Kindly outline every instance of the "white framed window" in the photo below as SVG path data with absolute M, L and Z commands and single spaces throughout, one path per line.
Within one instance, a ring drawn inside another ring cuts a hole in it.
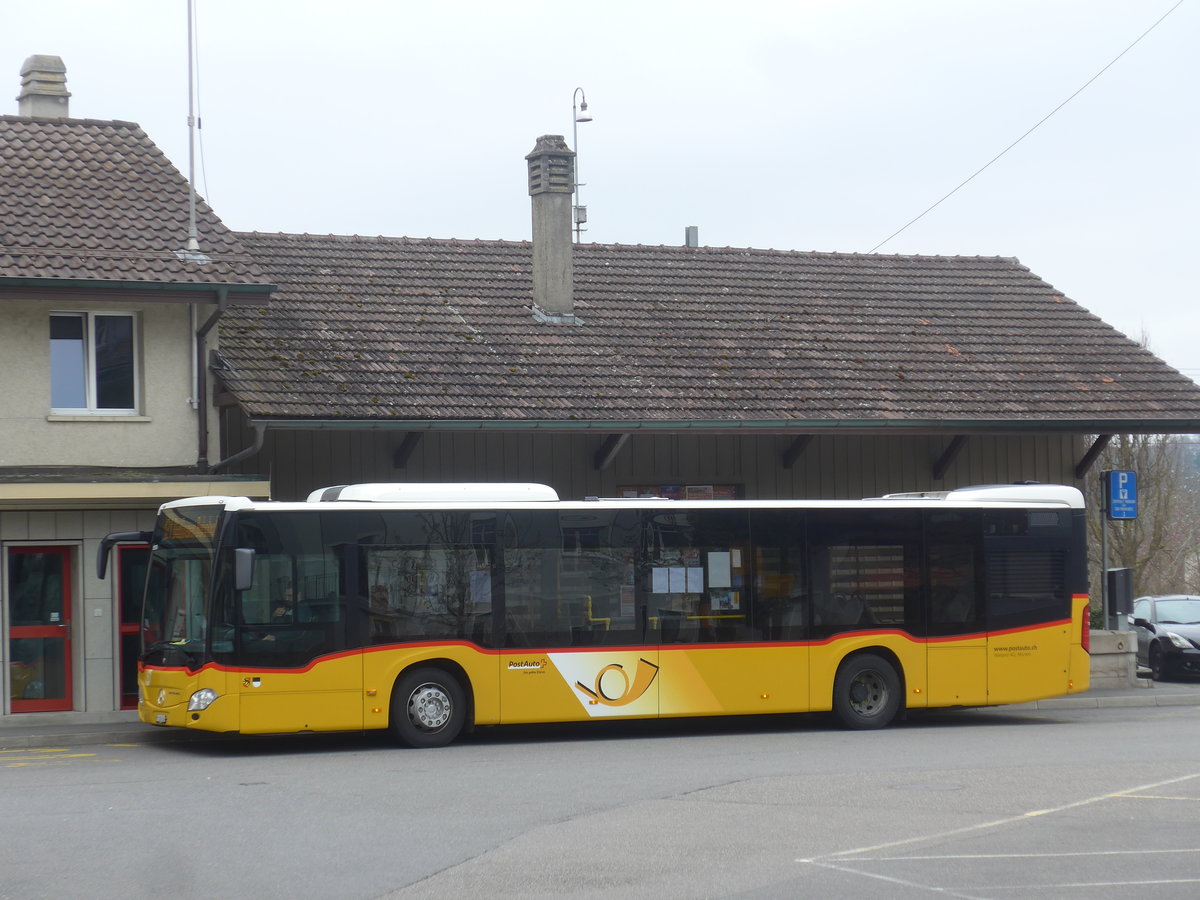
M 58 312 L 50 314 L 50 361 L 52 414 L 137 415 L 140 405 L 137 319 L 134 314 L 115 312 Z

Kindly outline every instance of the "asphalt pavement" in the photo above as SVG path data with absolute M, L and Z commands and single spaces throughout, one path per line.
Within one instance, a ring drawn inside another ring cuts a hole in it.
M 143 744 L 185 740 L 189 741 L 229 739 L 230 736 L 148 725 L 137 721 L 134 712 L 129 712 L 126 720 L 85 723 L 38 724 L 36 713 L 19 716 L 20 722 L 0 721 L 0 750 L 6 750 L 60 746 Z M 1172 682 L 1154 682 L 1146 678 L 1139 678 L 1136 686 L 1095 689 L 1080 694 L 1000 707 L 1010 709 L 1036 709 L 1040 710 L 1161 706 L 1200 706 L 1200 681 Z

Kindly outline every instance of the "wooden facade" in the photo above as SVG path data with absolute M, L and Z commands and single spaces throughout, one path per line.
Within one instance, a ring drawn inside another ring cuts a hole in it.
M 618 495 L 618 488 L 632 484 L 738 484 L 748 499 L 857 499 L 891 492 L 944 489 L 979 484 L 1027 481 L 1081 485 L 1074 471 L 1087 445 L 1082 436 L 1066 434 L 974 435 L 967 438 L 941 478 L 934 478 L 934 468 L 954 439 L 952 434 L 892 435 L 834 435 L 813 437 L 788 467 L 787 458 L 795 437 L 775 434 L 632 433 L 602 470 L 595 466 L 606 436 L 603 432 L 503 431 L 448 431 L 410 432 L 380 429 L 268 430 L 260 453 L 231 468 L 231 474 L 269 473 L 275 500 L 303 499 L 312 489 L 338 484 L 380 481 L 526 481 L 550 484 L 565 499 Z M 225 457 L 251 444 L 252 435 L 233 410 L 226 410 Z

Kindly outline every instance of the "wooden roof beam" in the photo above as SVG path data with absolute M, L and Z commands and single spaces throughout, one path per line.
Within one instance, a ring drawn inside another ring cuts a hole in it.
M 799 458 L 804 454 L 811 443 L 814 436 L 810 434 L 805 434 L 796 437 L 782 454 L 781 461 L 783 468 L 787 469 L 791 469 Z
M 1088 472 L 1115 435 L 1110 434 L 1102 434 L 1097 436 L 1091 446 L 1076 466 L 1074 471 L 1076 479 L 1082 479 Z
M 406 467 L 410 458 L 422 439 L 423 432 L 407 432 L 402 441 L 393 454 L 393 468 L 402 469 Z
M 932 477 L 936 480 L 942 479 L 961 451 L 967 440 L 967 435 L 955 435 L 941 455 L 935 462 L 932 469 Z
M 628 433 L 608 435 L 594 455 L 594 469 L 600 472 L 609 465 L 630 437 Z

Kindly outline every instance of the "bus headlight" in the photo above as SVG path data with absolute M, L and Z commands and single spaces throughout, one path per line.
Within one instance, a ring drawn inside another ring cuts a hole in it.
M 219 696 L 216 691 L 207 688 L 194 692 L 188 702 L 188 711 L 201 711 L 207 709 Z

